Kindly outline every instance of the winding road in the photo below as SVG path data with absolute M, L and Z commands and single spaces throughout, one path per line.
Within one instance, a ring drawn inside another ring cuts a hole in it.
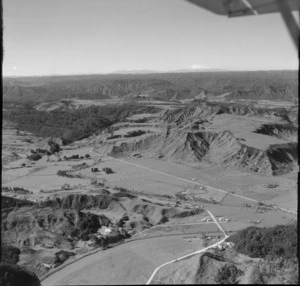
M 220 244 L 221 244 L 229 237 L 225 232 L 212 214 L 209 210 L 206 210 L 218 226 L 223 233 L 224 234 L 224 238 L 218 242 L 212 245 L 200 250 L 194 252 L 189 254 L 170 261 L 163 264 L 162 264 L 155 269 L 151 276 L 148 280 L 146 284 L 147 285 L 149 285 L 152 281 L 158 271 L 163 267 L 169 264 L 180 261 L 181 260 L 200 253 L 204 252 L 209 249 L 217 246 Z

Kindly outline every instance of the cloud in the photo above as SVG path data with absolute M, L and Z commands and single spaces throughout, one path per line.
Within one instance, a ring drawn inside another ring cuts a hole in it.
M 200 65 L 194 64 L 189 67 L 192 69 L 209 69 L 211 68 L 205 65 Z

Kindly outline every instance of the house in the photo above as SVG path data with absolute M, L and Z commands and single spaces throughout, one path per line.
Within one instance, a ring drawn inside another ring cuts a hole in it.
M 112 230 L 112 229 L 113 228 L 109 227 L 102 226 L 97 232 L 102 235 L 106 236 L 110 234 L 111 234 Z
M 235 245 L 234 244 L 233 242 L 226 242 L 226 246 L 231 248 Z
M 225 250 L 225 246 L 222 242 L 222 244 L 217 245 L 217 249 L 221 250 Z

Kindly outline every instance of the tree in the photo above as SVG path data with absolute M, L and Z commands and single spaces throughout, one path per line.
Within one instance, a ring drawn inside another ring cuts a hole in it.
M 8 264 L 8 263 L 1 262 L 0 265 L 0 285 L 15 286 L 41 286 L 41 284 L 37 276 L 32 272 L 28 271 L 21 267 L 17 265 Z
M 52 154 L 59 153 L 59 152 L 61 149 L 58 143 L 53 142 L 55 141 L 49 140 L 48 143 L 49 147 L 50 145 L 50 150 Z
M 20 249 L 12 245 L 1 244 L 1 262 L 3 262 L 11 264 L 17 264 L 19 261 Z

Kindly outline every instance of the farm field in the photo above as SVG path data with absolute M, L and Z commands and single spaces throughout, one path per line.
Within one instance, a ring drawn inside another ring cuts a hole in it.
M 260 134 L 253 132 L 257 129 L 263 124 L 271 123 L 283 124 L 283 120 L 279 120 L 274 116 L 267 116 L 263 118 L 253 117 L 247 117 L 239 115 L 226 114 L 222 114 L 215 118 L 211 124 L 207 128 L 208 131 L 218 131 L 218 132 L 227 130 L 233 133 L 236 138 L 243 139 L 243 143 L 249 146 L 263 150 L 267 149 L 270 144 L 281 144 L 286 143 L 286 141 L 270 136 L 266 139 L 265 135 Z
M 201 239 L 197 238 L 187 242 L 184 238 L 188 235 L 172 236 L 138 240 L 126 243 L 108 250 L 100 252 L 82 259 L 66 267 L 42 281 L 42 286 L 59 285 L 90 285 L 95 284 L 102 285 L 125 284 L 145 284 L 156 267 L 165 262 L 201 249 L 202 245 Z
M 297 200 L 295 200 L 297 193 L 297 189 L 296 178 L 290 177 L 270 177 L 244 173 L 237 171 L 230 171 L 222 170 L 218 167 L 208 168 L 195 168 L 181 164 L 172 162 L 168 162 L 156 159 L 144 158 L 135 159 L 131 158 L 120 158 L 123 162 L 109 158 L 106 158 L 102 164 L 115 170 L 115 174 L 107 176 L 108 183 L 113 186 L 122 186 L 126 188 L 156 194 L 173 194 L 195 188 L 200 184 L 208 185 L 212 187 L 219 188 L 230 192 L 233 191 L 237 194 L 254 200 L 271 201 L 278 204 L 279 207 L 288 207 L 288 209 L 297 211 Z M 212 189 L 208 188 L 209 195 L 202 196 L 205 198 L 211 197 L 218 201 L 226 194 Z M 126 162 L 139 165 L 139 166 L 152 169 L 166 174 L 160 174 L 152 171 L 128 164 Z M 276 189 L 267 188 L 268 185 L 277 183 L 280 187 Z M 193 183 L 192 178 L 198 178 Z M 178 178 L 189 180 L 185 181 Z
M 134 238 L 141 238 L 146 236 L 150 238 L 150 237 L 163 236 L 167 236 L 181 234 L 197 234 L 201 235 L 205 233 L 217 233 L 221 234 L 218 227 L 215 223 L 211 222 L 213 223 L 203 223 L 187 225 L 167 225 L 169 224 L 155 226 L 149 230 L 145 230 L 140 233 L 135 235 Z

